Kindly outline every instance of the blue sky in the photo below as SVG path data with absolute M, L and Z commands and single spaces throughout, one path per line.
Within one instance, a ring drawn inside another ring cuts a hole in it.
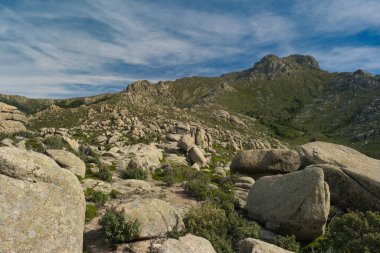
M 201 75 L 206 76 L 217 76 L 223 73 L 250 68 L 257 60 L 268 54 L 276 54 L 282 56 L 293 54 L 309 54 L 315 56 L 323 69 L 330 71 L 353 71 L 360 68 L 376 74 L 380 74 L 380 0 L 201 0 L 64 0 L 0 0 L 0 93 L 24 95 L 30 97 L 72 97 L 119 91 L 135 80 L 146 79 L 153 81 L 170 80 L 185 76 Z

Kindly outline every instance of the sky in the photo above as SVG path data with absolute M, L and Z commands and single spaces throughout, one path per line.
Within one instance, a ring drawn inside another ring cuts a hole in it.
M 225 73 L 249 68 L 268 53 L 283 56 L 294 54 L 308 54 L 316 57 L 322 69 L 330 71 L 353 71 L 360 68 L 375 74 L 380 74 L 380 0 L 159 0 L 0 0 L 0 93 L 22 95 L 35 98 L 41 97 L 60 98 L 84 96 L 123 90 L 130 82 L 143 79 L 155 82 L 162 80 L 172 80 L 186 76 L 218 76 Z

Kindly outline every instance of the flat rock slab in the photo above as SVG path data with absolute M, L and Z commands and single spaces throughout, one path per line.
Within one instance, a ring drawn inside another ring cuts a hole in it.
M 164 242 L 161 247 L 158 251 L 160 253 L 216 253 L 212 245 L 207 239 L 190 234 L 187 234 L 187 235 L 179 238 L 178 240 L 174 239 L 169 239 Z
M 124 211 L 125 218 L 129 222 L 134 222 L 136 219 L 139 223 L 139 232 L 135 239 L 146 239 L 160 237 L 164 237 L 168 231 L 172 231 L 176 227 L 180 231 L 184 229 L 184 224 L 180 216 L 170 204 L 164 201 L 157 199 L 141 199 L 117 206 L 116 209 Z
M 0 147 L 0 154 L 0 252 L 19 252 L 42 253 L 58 252 L 71 253 L 82 253 L 85 207 L 85 201 L 82 189 L 78 180 L 70 171 L 61 168 L 48 156 L 30 151 L 8 147 Z
M 85 163 L 78 157 L 72 153 L 64 150 L 53 149 L 49 149 L 45 151 L 49 156 L 55 160 L 60 166 L 66 169 L 67 169 L 73 173 L 78 176 L 85 177 L 86 167 Z

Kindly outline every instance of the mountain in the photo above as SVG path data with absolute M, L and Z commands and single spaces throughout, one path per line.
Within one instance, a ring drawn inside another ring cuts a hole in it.
M 186 121 L 199 121 L 208 126 L 219 126 L 227 129 L 240 131 L 247 136 L 279 139 L 289 145 L 298 145 L 314 140 L 330 141 L 353 147 L 370 156 L 380 158 L 380 90 L 380 76 L 374 76 L 362 70 L 358 70 L 352 73 L 330 73 L 321 69 L 313 56 L 293 55 L 281 58 L 271 54 L 263 58 L 251 68 L 238 72 L 229 73 L 216 77 L 188 77 L 170 81 L 164 81 L 153 84 L 147 81 L 135 82 L 119 93 L 99 95 L 94 97 L 61 100 L 45 99 L 32 99 L 16 96 L 0 95 L 0 101 L 17 107 L 31 116 L 29 127 L 33 129 L 44 127 L 71 127 L 98 122 L 124 115 L 135 116 L 152 121 L 162 118 Z M 237 124 L 233 121 L 225 120 L 220 114 L 221 110 L 226 111 L 244 124 Z M 93 113 L 102 111 L 107 113 Z

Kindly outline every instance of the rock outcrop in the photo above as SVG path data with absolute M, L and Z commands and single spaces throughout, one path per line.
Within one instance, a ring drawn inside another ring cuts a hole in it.
M 78 176 L 85 177 L 86 167 L 85 163 L 78 157 L 72 153 L 64 150 L 53 149 L 49 149 L 45 151 L 49 156 L 55 160 L 60 166 L 66 169 L 67 169 L 73 173 Z
M 327 184 L 324 180 L 323 170 L 319 168 L 310 168 L 304 170 L 284 175 L 269 176 L 261 178 L 255 182 L 249 193 L 246 207 L 249 217 L 265 225 L 265 228 L 280 234 L 294 234 L 300 240 L 312 240 L 323 233 L 329 212 L 330 206 L 330 199 L 329 188 Z
M 175 209 L 166 202 L 158 199 L 142 199 L 140 200 L 136 200 L 116 207 L 117 210 L 122 210 L 124 213 L 127 222 L 133 222 L 137 220 L 139 224 L 139 231 L 135 239 L 147 239 L 159 237 L 164 237 L 166 233 L 172 231 L 175 227 L 178 231 L 182 231 L 184 228 L 184 224 L 179 214 L 175 210 Z
M 281 248 L 275 245 L 267 243 L 263 241 L 251 238 L 247 238 L 239 242 L 239 253 L 292 253 L 292 252 Z
M 326 174 L 326 180 L 332 189 L 332 201 L 343 208 L 353 208 L 361 210 L 371 209 L 376 210 L 380 210 L 380 161 L 369 157 L 355 150 L 345 146 L 330 143 L 320 142 L 311 142 L 300 147 L 300 154 L 304 165 L 313 164 L 329 164 L 334 166 L 322 166 Z
M 196 236 L 191 234 L 187 234 L 187 235 L 179 238 L 178 240 L 174 239 L 169 239 L 164 242 L 161 247 L 158 251 L 160 253 L 216 253 L 212 245 L 209 241 L 204 238 Z
M 238 172 L 246 174 L 265 173 L 273 174 L 294 172 L 294 171 L 298 170 L 301 164 L 300 158 L 298 153 L 294 151 L 287 149 L 252 149 L 254 150 L 243 151 L 236 155 L 232 162 L 231 167 L 230 165 L 232 171 Z
M 15 107 L 4 103 L 0 102 L 0 132 L 7 133 L 12 133 L 16 132 L 25 131 L 26 127 L 23 125 L 27 123 L 27 119 L 26 116 Z
M 0 252 L 15 252 L 46 253 L 53 252 L 82 253 L 83 235 L 85 208 L 85 201 L 82 189 L 78 180 L 70 171 L 61 168 L 50 158 L 42 154 L 9 147 L 0 147 L 0 183 L 1 187 L 0 196 Z

